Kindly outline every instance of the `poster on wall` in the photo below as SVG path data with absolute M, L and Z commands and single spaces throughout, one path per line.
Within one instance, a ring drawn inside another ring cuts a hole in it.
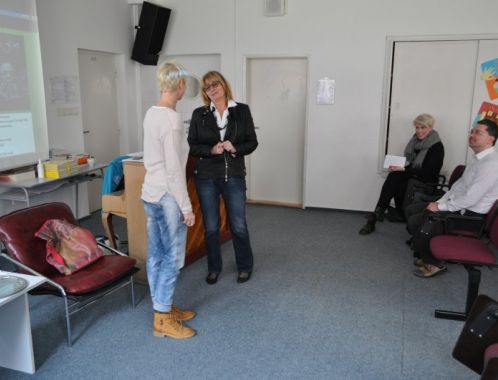
M 491 100 L 498 99 L 498 58 L 490 60 L 481 63 L 481 78 L 485 83 L 488 94 Z
M 488 119 L 493 121 L 498 124 L 498 105 L 491 103 L 487 102 L 483 102 L 481 105 L 477 115 L 475 119 L 474 120 L 474 125 L 479 121 L 484 119 Z

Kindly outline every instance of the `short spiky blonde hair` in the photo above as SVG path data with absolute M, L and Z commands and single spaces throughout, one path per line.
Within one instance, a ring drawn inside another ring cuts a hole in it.
M 224 78 L 222 74 L 217 71 L 209 71 L 203 76 L 202 81 L 202 98 L 205 105 L 207 106 L 212 102 L 204 89 L 204 87 L 207 83 L 211 83 L 215 81 L 219 81 L 221 85 L 224 89 L 226 100 L 228 103 L 228 100 L 233 100 L 232 90 L 228 81 Z
M 180 64 L 174 61 L 170 61 L 168 62 L 163 62 L 159 67 L 157 71 L 157 77 L 159 88 L 161 92 L 168 92 L 177 90 L 179 85 L 181 81 L 185 81 L 185 78 L 189 75 L 185 68 Z
M 427 127 L 432 128 L 434 127 L 435 121 L 434 117 L 429 114 L 419 114 L 413 121 L 413 125 L 419 125 Z

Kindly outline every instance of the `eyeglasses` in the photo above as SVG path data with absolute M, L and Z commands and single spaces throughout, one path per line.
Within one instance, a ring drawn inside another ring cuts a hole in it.
M 212 89 L 216 89 L 221 83 L 220 81 L 213 81 L 212 83 L 203 87 L 203 89 L 206 93 L 212 90 Z
M 469 135 L 488 135 L 488 134 L 487 130 L 481 130 L 476 128 L 472 128 L 469 132 Z

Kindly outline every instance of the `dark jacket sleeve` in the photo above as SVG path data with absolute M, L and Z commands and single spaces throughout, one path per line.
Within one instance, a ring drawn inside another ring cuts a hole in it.
M 240 139 L 237 135 L 234 142 L 232 142 L 236 150 L 236 156 L 242 156 L 250 154 L 255 150 L 258 145 L 257 136 L 256 136 L 254 124 L 250 110 L 248 106 L 244 104 L 240 104 L 237 106 L 241 109 L 236 111 L 241 113 L 240 118 L 238 114 L 237 117 L 243 124 L 243 134 Z
M 203 117 L 202 115 L 206 110 L 205 106 L 200 108 L 198 108 L 193 112 L 190 124 L 188 136 L 188 142 L 190 146 L 190 155 L 197 157 L 207 158 L 212 156 L 211 151 L 212 146 L 216 144 L 216 141 L 213 145 L 208 144 L 204 141 L 201 141 L 200 131 L 201 131 Z
M 411 176 L 416 178 L 424 182 L 437 182 L 438 180 L 439 174 L 443 164 L 444 158 L 444 148 L 443 143 L 439 142 L 430 147 L 428 151 L 421 167 L 416 169 L 409 167 L 408 169 Z

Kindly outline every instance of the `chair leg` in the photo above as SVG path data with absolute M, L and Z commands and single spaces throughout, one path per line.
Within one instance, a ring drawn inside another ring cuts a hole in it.
M 132 306 L 134 309 L 136 305 L 135 302 L 135 298 L 134 283 L 133 276 L 134 275 L 130 276 L 130 281 L 131 299 Z
M 471 266 L 466 267 L 468 274 L 468 287 L 466 305 L 466 314 L 468 314 L 478 295 L 481 278 L 481 274 L 480 270 L 475 268 Z
M 66 326 L 67 330 L 67 341 L 68 347 L 71 347 L 72 345 L 72 341 L 71 328 L 69 310 L 67 296 L 63 296 L 65 309 Z
M 464 265 L 468 273 L 468 282 L 466 302 L 466 308 L 464 313 L 460 312 L 447 311 L 443 310 L 435 310 L 435 317 L 438 318 L 454 320 L 465 321 L 470 310 L 478 295 L 480 282 L 481 278 L 481 273 L 479 269 L 477 269 L 470 265 Z
M 113 216 L 112 214 L 107 212 L 103 212 L 102 215 L 102 221 L 104 229 L 107 235 L 109 241 L 112 248 L 117 249 L 117 246 L 112 221 Z

